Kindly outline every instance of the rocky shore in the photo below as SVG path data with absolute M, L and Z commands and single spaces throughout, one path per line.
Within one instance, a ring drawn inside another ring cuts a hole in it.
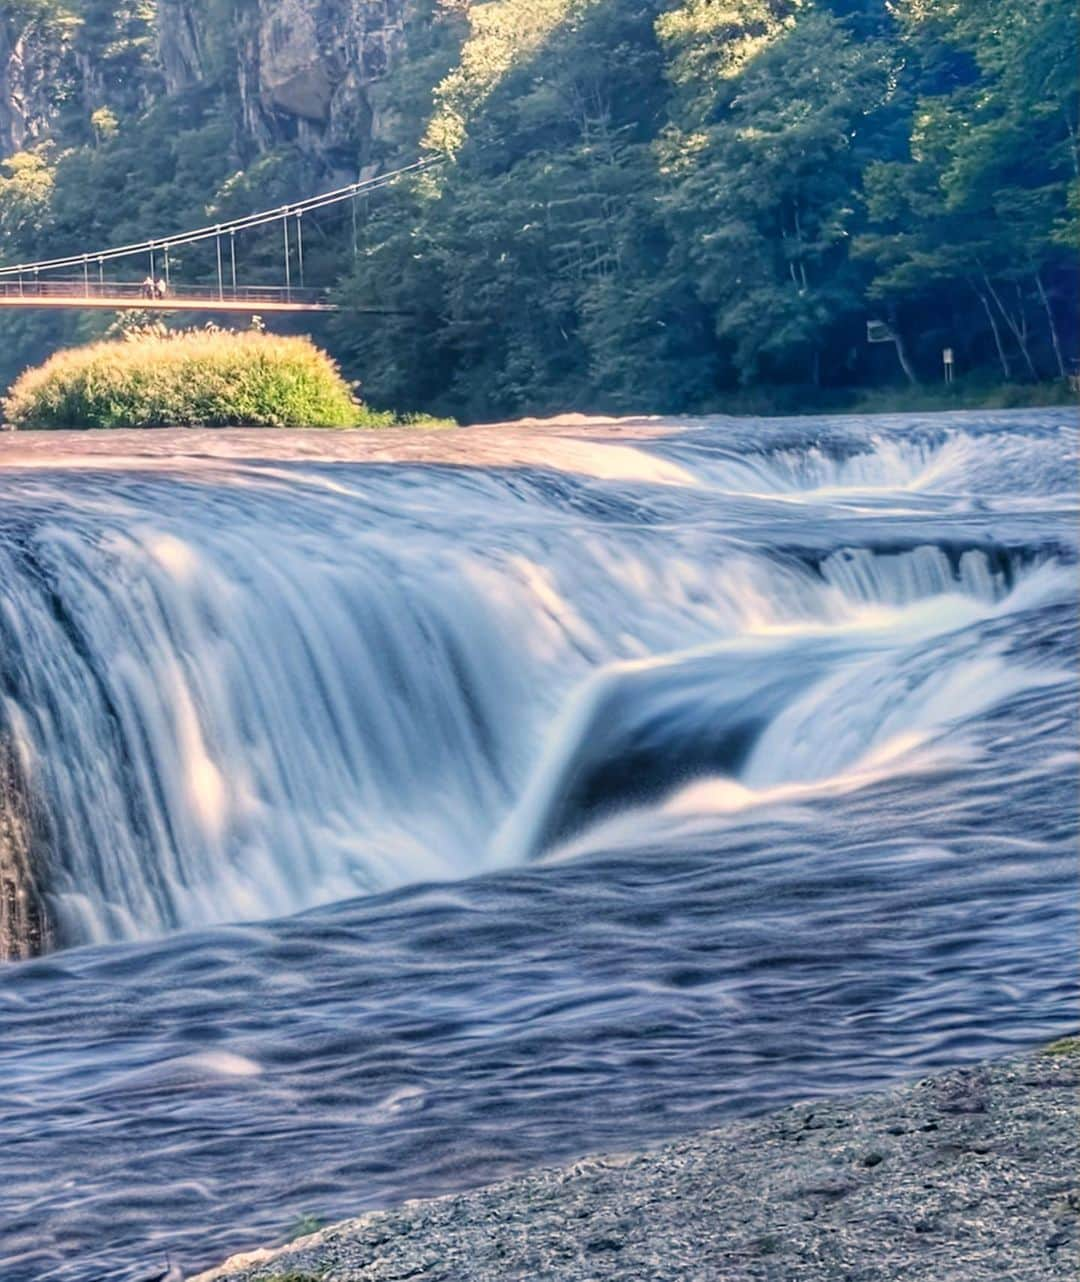
M 881 1094 L 814 1102 L 672 1142 L 651 1151 L 586 1159 L 561 1169 L 543 1170 L 471 1192 L 406 1205 L 343 1222 L 281 1248 L 237 1256 L 192 1282 L 487 1282 L 618 1279 L 669 1282 L 1030 1282 L 1077 1278 L 1080 1194 L 1080 1039 L 1070 1038 L 1026 1057 L 945 1073 Z

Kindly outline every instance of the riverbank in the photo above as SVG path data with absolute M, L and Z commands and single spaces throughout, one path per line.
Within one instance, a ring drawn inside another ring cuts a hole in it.
M 1077 404 L 1080 395 L 1066 380 L 1050 380 L 1037 383 L 1003 383 L 972 377 L 951 383 L 838 388 L 788 387 L 750 387 L 721 397 L 715 412 L 737 416 L 784 417 L 812 414 L 897 414 L 958 411 L 1037 409 Z
M 546 1279 L 574 1282 L 596 1279 L 749 1282 L 878 1282 L 1038 1282 L 1075 1277 L 1078 1265 L 1080 1040 L 1073 1038 L 1027 1056 L 945 1073 L 881 1094 L 816 1101 L 677 1141 L 651 1151 L 593 1158 L 460 1194 L 406 1205 L 338 1224 L 282 1248 L 237 1256 L 192 1282 L 386 1282 L 401 1278 L 471 1282 Z

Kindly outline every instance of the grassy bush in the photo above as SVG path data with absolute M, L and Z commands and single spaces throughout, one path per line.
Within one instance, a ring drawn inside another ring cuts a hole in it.
M 369 412 L 356 400 L 331 358 L 305 338 L 277 336 L 257 331 L 235 332 L 209 329 L 164 333 L 150 332 L 58 352 L 39 367 L 26 371 L 12 386 L 2 405 L 7 422 L 17 428 L 219 427 L 236 426 L 343 428 L 392 425 L 394 415 Z

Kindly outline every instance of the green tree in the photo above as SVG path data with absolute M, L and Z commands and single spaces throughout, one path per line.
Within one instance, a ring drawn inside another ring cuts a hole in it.
M 409 0 L 403 58 L 369 89 L 377 134 L 360 117 L 331 160 L 317 148 L 250 130 L 238 61 L 261 11 L 255 0 L 183 0 L 201 79 L 167 95 L 154 27 L 171 0 L 15 0 L 0 8 L 0 45 L 22 41 L 47 69 L 31 129 L 50 133 L 0 168 L 0 262 L 76 253 L 289 203 L 339 181 L 327 165 L 393 168 L 428 145 L 450 154 L 442 168 L 303 222 L 306 284 L 335 284 L 342 309 L 329 330 L 336 353 L 377 403 L 474 419 L 563 410 L 711 410 L 743 383 L 790 402 L 815 380 L 828 390 L 897 377 L 889 349 L 864 343 L 866 320 L 883 320 L 910 377 L 929 371 L 942 345 L 957 348 L 961 368 L 1031 378 L 1067 372 L 1076 349 L 1080 186 L 1076 19 L 1069 0 L 770 0 Z M 0 382 L 60 344 L 87 339 L 108 319 L 71 315 L 0 317 Z M 256 284 L 281 282 L 284 250 L 280 222 L 236 241 L 239 276 Z M 214 238 L 175 253 L 174 280 L 216 281 Z M 105 271 L 141 278 L 142 262 Z M 293 282 L 300 266 L 291 226 Z
M 51 221 L 51 203 L 55 188 L 55 169 L 48 161 L 48 148 L 19 152 L 0 162 L 0 237 L 5 243 L 21 247 L 28 252 L 41 242 L 42 234 Z
M 1064 376 L 1068 361 L 1060 324 L 1065 302 L 1076 298 L 1075 203 L 1069 196 L 1080 172 L 1077 148 L 1078 96 L 1075 17 L 1067 0 L 999 0 L 992 23 L 976 0 L 910 0 L 904 15 L 904 37 L 931 90 L 918 98 L 913 115 L 908 158 L 870 167 L 865 188 L 873 228 L 858 246 L 878 267 L 870 292 L 885 300 L 925 303 L 934 296 L 958 289 L 970 297 L 974 311 L 964 315 L 964 324 L 989 335 L 1003 376 L 1010 379 L 1020 372 L 1033 380 L 1051 371 Z
M 98 145 L 115 137 L 119 129 L 119 122 L 115 113 L 109 107 L 100 107 L 91 113 L 91 126 L 93 130 L 95 140 Z
M 849 248 L 860 214 L 854 195 L 865 159 L 867 134 L 885 100 L 887 76 L 875 49 L 858 43 L 835 16 L 803 5 L 746 3 L 718 9 L 696 0 L 688 9 L 669 14 L 661 25 L 673 54 L 671 73 L 681 107 L 677 125 L 662 141 L 664 163 L 670 182 L 665 202 L 679 253 L 679 269 L 696 281 L 699 295 L 713 309 L 716 332 L 729 348 L 736 373 L 743 383 L 771 379 L 819 382 L 839 324 L 862 309 L 862 275 L 850 261 Z

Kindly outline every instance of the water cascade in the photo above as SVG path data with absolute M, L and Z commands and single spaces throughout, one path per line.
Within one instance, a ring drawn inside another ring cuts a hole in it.
M 179 477 L 163 467 L 105 479 L 89 469 L 54 480 L 37 468 L 11 475 L 0 550 L 0 645 L 5 658 L 2 725 L 4 935 L 14 953 L 42 945 L 38 886 L 54 936 L 63 943 L 137 937 L 219 921 L 266 917 L 408 882 L 461 877 L 510 858 L 528 858 L 599 811 L 654 801 L 701 774 L 761 774 L 760 757 L 814 686 L 875 664 L 890 671 L 918 638 L 976 624 L 1021 596 L 1029 579 L 1067 596 L 1067 576 L 1036 548 L 1008 549 L 962 533 L 943 546 L 906 533 L 897 548 L 846 547 L 795 556 L 789 546 L 747 546 L 761 511 L 724 510 L 736 482 L 781 499 L 790 523 L 798 498 L 847 491 L 869 504 L 890 480 L 889 497 L 941 483 L 973 447 L 959 432 L 943 441 L 888 439 L 865 449 L 746 451 L 734 459 L 703 455 L 693 433 L 681 458 L 685 502 L 727 525 L 713 531 L 626 528 L 618 518 L 629 488 L 602 495 L 615 509 L 593 516 L 586 538 L 561 512 L 566 485 L 506 474 L 321 466 L 233 467 Z M 877 697 L 889 705 L 918 687 L 899 675 Z M 860 728 L 856 720 L 831 729 L 858 756 Z M 581 486 L 595 503 L 605 487 Z
M 0 948 L 10 959 L 0 991 L 0 1109 L 7 1177 L 0 1191 L 0 1275 L 11 1282 L 138 1282 L 170 1247 L 187 1270 L 289 1232 L 292 1224 L 486 1182 L 533 1165 L 635 1146 L 809 1095 L 860 1089 L 1044 1040 L 1076 1022 L 1076 415 L 1066 411 L 919 418 L 593 422 L 433 433 L 65 433 L 0 437 Z

